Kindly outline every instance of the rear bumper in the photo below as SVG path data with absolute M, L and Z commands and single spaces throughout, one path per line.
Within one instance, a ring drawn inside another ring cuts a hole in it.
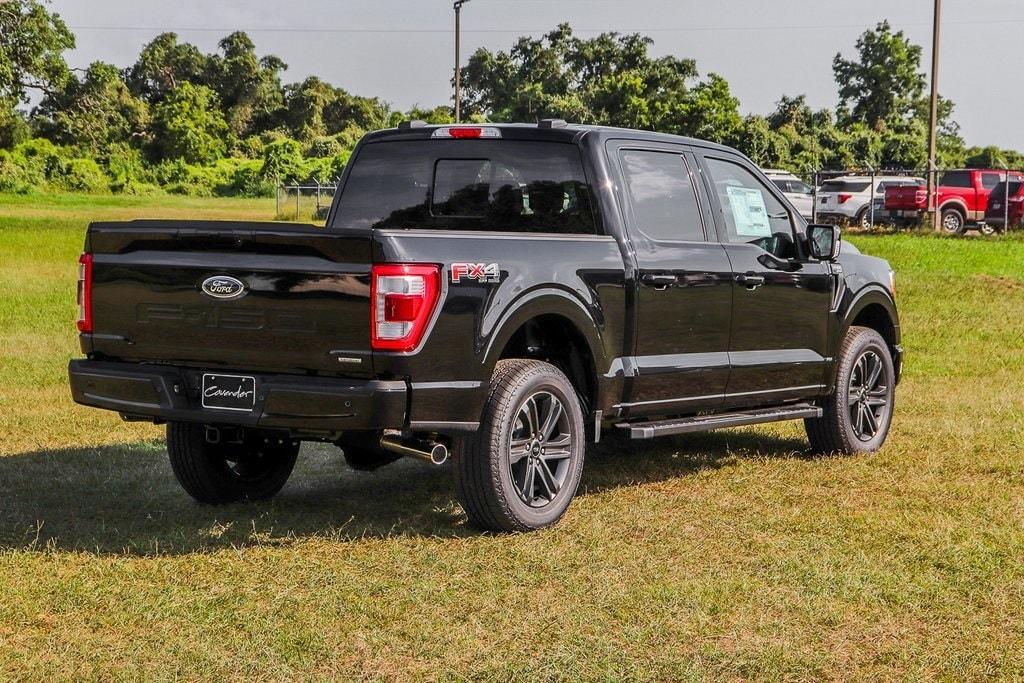
M 115 411 L 127 416 L 149 418 L 159 421 L 183 421 L 326 433 L 349 430 L 401 429 L 407 424 L 408 388 L 404 381 L 361 380 L 256 374 L 256 404 L 251 412 L 227 411 L 202 407 L 199 394 L 202 371 L 178 367 L 72 359 L 69 365 L 69 376 L 73 399 L 80 404 Z

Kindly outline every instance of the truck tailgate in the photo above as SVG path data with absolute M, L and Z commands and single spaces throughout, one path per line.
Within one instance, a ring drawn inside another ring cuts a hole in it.
M 350 375 L 372 374 L 369 321 L 371 250 L 369 236 L 328 232 L 315 226 L 266 223 L 138 221 L 119 223 L 97 223 L 90 226 L 85 249 L 93 254 L 93 333 L 83 338 L 88 350 L 100 358 L 171 363 L 240 370 Z
M 899 185 L 886 188 L 884 198 L 884 207 L 889 210 L 909 211 L 924 210 L 927 198 L 925 189 L 920 186 L 914 185 Z

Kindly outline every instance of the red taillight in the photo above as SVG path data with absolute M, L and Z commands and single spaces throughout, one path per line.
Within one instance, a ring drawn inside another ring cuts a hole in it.
M 93 328 L 92 307 L 92 292 L 93 256 L 89 253 L 83 253 L 79 260 L 79 274 L 77 292 L 78 311 L 77 328 L 81 333 L 91 333 Z
M 440 296 L 440 270 L 437 265 L 378 264 L 372 267 L 371 280 L 371 345 L 373 349 L 406 352 L 414 350 L 422 339 Z
M 838 204 L 842 204 L 850 200 L 853 196 L 852 194 L 840 193 L 838 196 Z

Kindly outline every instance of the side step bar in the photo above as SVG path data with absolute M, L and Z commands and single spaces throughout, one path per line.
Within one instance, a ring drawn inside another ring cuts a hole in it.
M 738 412 L 683 418 L 678 418 L 661 421 L 627 422 L 616 424 L 617 428 L 629 430 L 630 439 L 647 439 L 662 436 L 705 431 L 714 429 L 749 425 L 788 420 L 822 417 L 822 408 L 808 404 L 798 404 L 788 406 L 747 410 Z

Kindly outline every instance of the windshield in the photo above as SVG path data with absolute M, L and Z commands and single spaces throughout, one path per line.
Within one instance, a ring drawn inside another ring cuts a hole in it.
M 374 229 L 401 228 L 567 233 L 595 233 L 590 191 L 584 174 L 579 149 L 568 143 L 488 140 L 431 140 L 369 143 L 360 150 L 338 202 L 332 227 Z

